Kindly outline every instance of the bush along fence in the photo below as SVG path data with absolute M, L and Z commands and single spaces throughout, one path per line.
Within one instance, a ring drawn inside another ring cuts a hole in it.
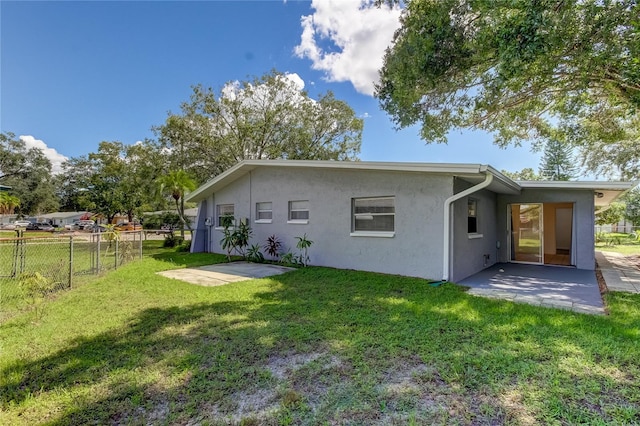
M 23 237 L 20 232 L 16 238 L 0 238 L 0 303 L 4 306 L 38 296 L 44 297 L 54 292 L 73 287 L 75 276 L 97 274 L 114 269 L 128 262 L 142 257 L 142 231 L 124 232 L 111 231 L 90 234 L 43 237 Z

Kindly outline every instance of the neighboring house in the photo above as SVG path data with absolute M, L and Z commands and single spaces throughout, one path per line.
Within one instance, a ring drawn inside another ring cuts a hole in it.
M 72 224 L 76 221 L 89 217 L 91 217 L 92 213 L 84 211 L 79 212 L 57 212 L 45 214 L 38 216 L 38 220 L 42 222 L 50 222 L 56 226 L 63 227 L 68 224 Z
M 295 251 L 295 237 L 305 235 L 314 242 L 310 249 L 311 264 L 316 265 L 458 281 L 498 262 L 516 262 L 573 266 L 580 269 L 594 269 L 594 206 L 606 205 L 634 185 L 629 182 L 557 182 L 551 181 L 515 182 L 488 165 L 467 164 L 353 162 L 280 160 L 246 160 L 217 176 L 187 196 L 186 201 L 200 202 L 192 251 L 223 253 L 220 243 L 222 237 L 221 218 L 230 214 L 237 220 L 248 220 L 253 230 L 252 244 L 263 245 L 268 236 L 276 234 L 286 248 Z

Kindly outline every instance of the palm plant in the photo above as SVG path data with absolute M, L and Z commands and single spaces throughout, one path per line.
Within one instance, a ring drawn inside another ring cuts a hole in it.
M 186 225 L 191 233 L 193 231 L 189 222 L 185 220 L 184 213 L 184 197 L 185 193 L 195 190 L 196 184 L 194 180 L 190 178 L 188 174 L 183 170 L 178 170 L 176 171 L 172 171 L 165 175 L 157 179 L 162 193 L 167 193 L 174 199 L 177 211 L 183 226 L 181 228 L 181 236 L 184 240 L 184 226 Z
M 0 215 L 3 216 L 6 214 L 13 214 L 16 207 L 20 206 L 20 201 L 18 197 L 9 194 L 5 192 L 0 192 Z M 2 223 L 2 219 L 0 216 L 0 223 Z

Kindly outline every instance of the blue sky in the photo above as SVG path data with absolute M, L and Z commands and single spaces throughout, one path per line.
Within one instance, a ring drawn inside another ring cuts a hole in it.
M 62 1 L 40 2 L 2 0 L 0 4 L 0 130 L 22 135 L 31 145 L 43 147 L 54 161 L 95 151 L 102 140 L 118 140 L 128 144 L 153 136 L 150 127 L 164 123 L 168 111 L 178 112 L 180 103 L 189 99 L 192 85 L 201 84 L 218 90 L 225 82 L 259 76 L 273 69 L 299 75 L 311 97 L 330 90 L 365 119 L 361 159 L 373 161 L 408 161 L 488 163 L 499 169 L 514 171 L 527 167 L 539 168 L 540 154 L 531 152 L 528 147 L 500 149 L 493 145 L 491 136 L 480 132 L 460 132 L 451 135 L 447 145 L 427 144 L 419 139 L 417 127 L 398 131 L 371 95 L 371 84 L 386 41 L 397 24 L 397 11 L 358 9 L 359 0 L 290 1 L 206 1 L 80 2 Z

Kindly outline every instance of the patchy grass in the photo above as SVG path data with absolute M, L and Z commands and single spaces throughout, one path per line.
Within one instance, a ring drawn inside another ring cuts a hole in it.
M 150 424 L 450 424 L 631 424 L 640 422 L 640 296 L 614 293 L 605 296 L 611 316 L 597 317 L 469 296 L 458 286 L 431 287 L 421 279 L 311 267 L 267 279 L 254 280 L 217 287 L 200 287 L 155 275 L 156 271 L 225 261 L 224 257 L 210 254 L 192 255 L 154 248 L 145 242 L 149 257 L 64 294 L 49 305 L 45 317 L 36 324 L 28 313 L 0 325 L 1 356 L 0 361 L 0 424 Z
M 596 250 L 603 251 L 608 251 L 615 252 L 627 255 L 640 255 L 640 241 L 635 243 L 630 243 L 615 245 L 609 245 L 602 243 L 597 243 L 595 246 Z

